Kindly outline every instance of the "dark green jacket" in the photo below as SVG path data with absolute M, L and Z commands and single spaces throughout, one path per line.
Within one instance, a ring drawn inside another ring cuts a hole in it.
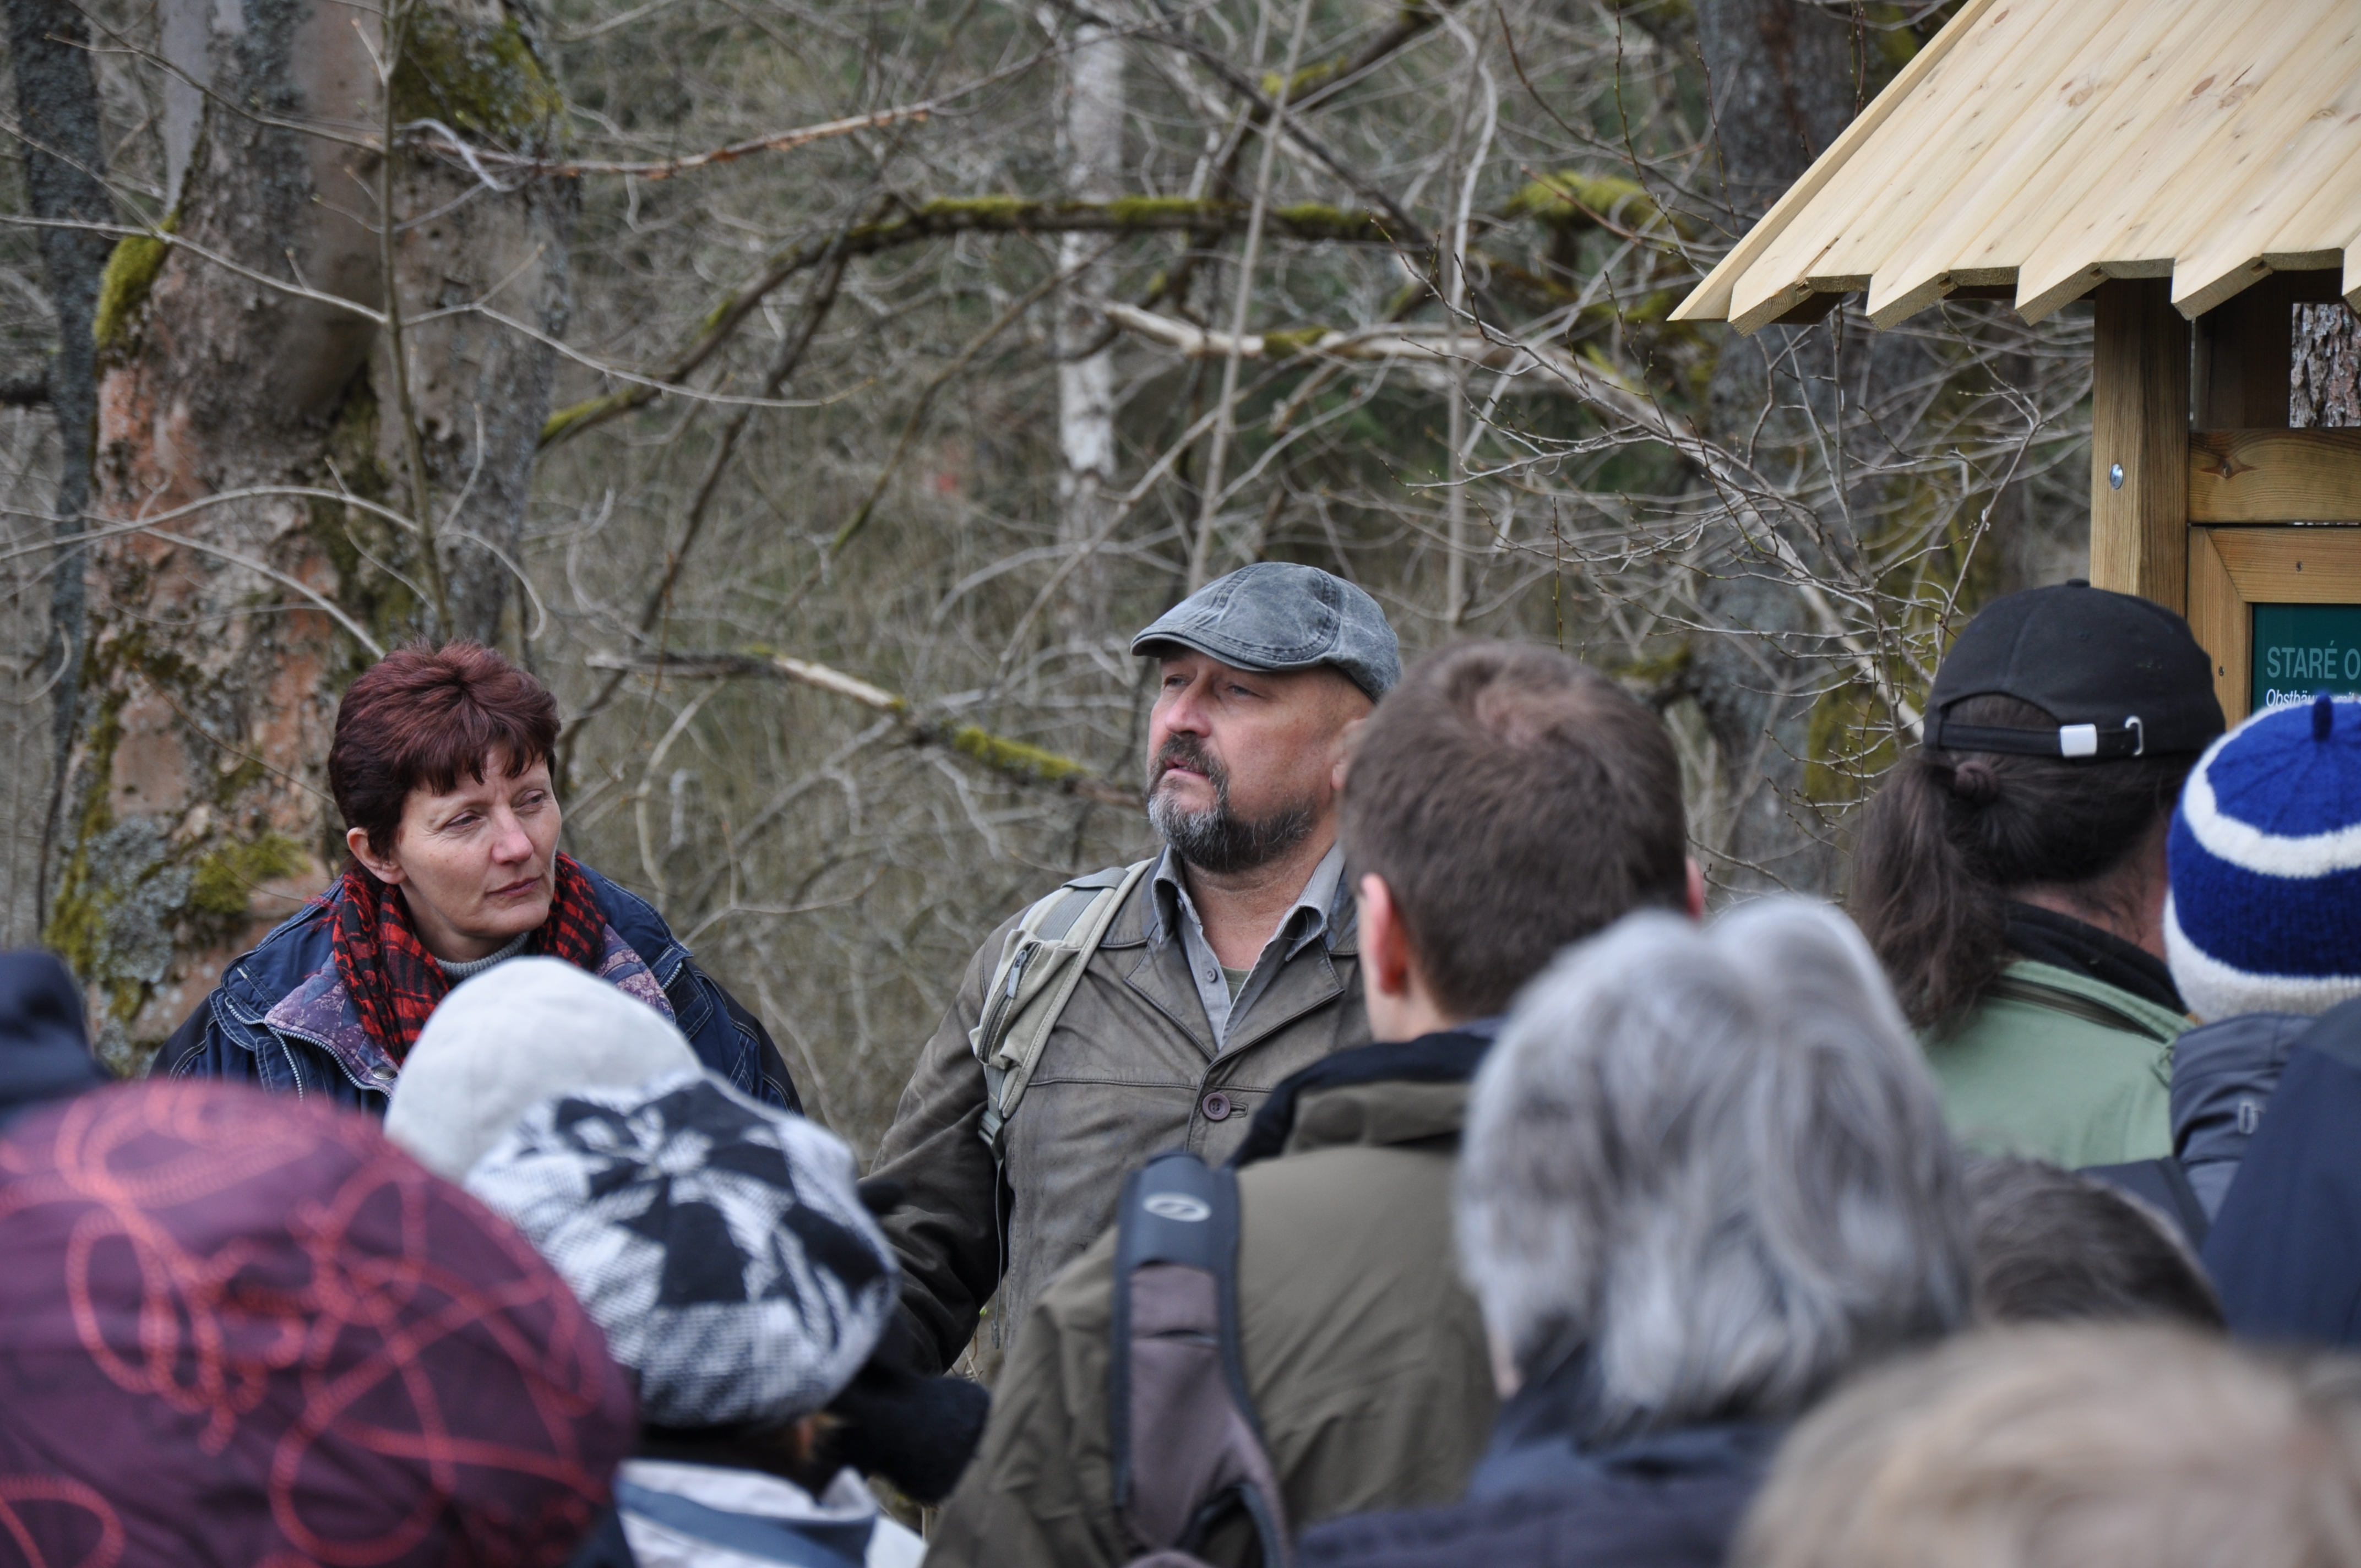
M 1478 1309 L 1458 1281 L 1450 1216 L 1452 1178 L 1467 1089 L 1464 1076 L 1451 1081 L 1335 1081 L 1298 1094 L 1283 1155 L 1239 1170 L 1241 1224 L 1238 1283 L 1242 1356 L 1252 1398 L 1294 1529 L 1378 1507 L 1418 1507 L 1456 1500 L 1488 1439 L 1498 1403 Z M 1113 1568 L 1139 1554 L 1112 1505 L 1107 1369 L 1115 1238 L 1110 1233 L 1049 1285 L 1023 1325 L 1000 1381 L 983 1447 L 946 1507 L 928 1547 L 929 1568 L 961 1564 Z M 1201 1554 L 1217 1568 L 1250 1562 L 1255 1549 L 1240 1519 L 1208 1541 Z M 1322 1065 L 1321 1076 L 1337 1079 L 1354 1059 L 1407 1047 L 1371 1045 Z

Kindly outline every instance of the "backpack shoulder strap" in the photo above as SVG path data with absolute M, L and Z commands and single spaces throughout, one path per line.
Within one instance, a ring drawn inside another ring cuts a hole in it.
M 1101 872 L 1068 883 L 1029 906 L 1009 938 L 985 992 L 983 1015 L 970 1036 L 971 1049 L 984 1070 L 987 1099 L 980 1135 L 997 1158 L 1003 1151 L 1005 1126 L 1022 1100 L 1049 1036 L 1081 979 L 1082 974 L 1129 894 L 1155 862 L 1148 859 L 1119 871 Z
M 2191 1252 L 2202 1249 L 2210 1229 L 2210 1220 L 2179 1158 L 2169 1155 L 2146 1160 L 2081 1168 L 2075 1174 L 2097 1179 L 2147 1202 L 2174 1223 Z
M 1152 1160 L 1126 1183 L 1119 1209 L 1110 1351 L 1110 1414 L 1115 1504 L 1126 1525 L 1152 1553 L 1191 1552 L 1230 1506 L 1243 1507 L 1255 1526 L 1264 1568 L 1292 1568 L 1293 1554 L 1279 1485 L 1258 1429 L 1240 1354 L 1235 1281 L 1239 1201 L 1235 1173 L 1207 1167 L 1188 1151 L 1171 1151 Z

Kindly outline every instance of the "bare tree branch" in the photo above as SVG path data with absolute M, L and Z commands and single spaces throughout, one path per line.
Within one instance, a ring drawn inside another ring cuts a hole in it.
M 932 200 L 895 218 L 853 226 L 841 236 L 842 253 L 859 258 L 925 241 L 969 233 L 998 234 L 1227 232 L 1245 229 L 1252 213 L 1248 203 L 1142 195 L 1102 203 L 1034 201 L 1012 195 Z M 833 240 L 787 250 L 710 312 L 697 337 L 648 381 L 553 412 L 542 433 L 544 446 L 566 439 L 655 400 L 667 385 L 677 385 L 707 361 L 773 291 L 793 277 L 818 265 L 838 241 Z M 1268 230 L 1301 241 L 1378 245 L 1394 243 L 1384 216 L 1312 203 L 1272 209 L 1264 218 Z
M 690 679 L 774 678 L 825 691 L 896 718 L 909 744 L 945 748 L 1020 783 L 1048 786 L 1087 800 L 1137 809 L 1144 805 L 1138 793 L 1107 782 L 1087 765 L 1072 758 L 969 724 L 961 725 L 918 717 L 910 700 L 827 665 L 777 654 L 683 653 L 660 656 L 593 653 L 585 660 L 589 668 Z

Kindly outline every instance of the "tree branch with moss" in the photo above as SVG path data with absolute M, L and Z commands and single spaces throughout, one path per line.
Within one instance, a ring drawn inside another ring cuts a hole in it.
M 970 724 L 960 724 L 922 715 L 911 700 L 828 665 L 761 650 L 743 653 L 686 652 L 659 655 L 588 654 L 585 662 L 592 669 L 686 679 L 766 678 L 785 681 L 823 691 L 895 718 L 908 744 L 947 749 L 1017 783 L 1049 788 L 1093 802 L 1138 809 L 1144 805 L 1140 794 L 1112 783 L 1076 759 Z

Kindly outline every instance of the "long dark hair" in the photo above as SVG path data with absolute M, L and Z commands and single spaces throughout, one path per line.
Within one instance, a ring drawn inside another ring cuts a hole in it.
M 2009 891 L 2035 883 L 2102 883 L 2139 850 L 2174 804 L 2196 758 L 2185 755 L 2098 762 L 1921 748 L 1894 768 L 1867 808 L 1856 844 L 1848 908 L 1868 937 L 1914 1024 L 1938 1028 L 1956 1024 L 2006 964 L 2004 905 Z M 2055 728 L 2054 716 L 2013 696 L 1985 696 L 1957 703 L 1949 717 L 1963 724 L 2028 729 Z

